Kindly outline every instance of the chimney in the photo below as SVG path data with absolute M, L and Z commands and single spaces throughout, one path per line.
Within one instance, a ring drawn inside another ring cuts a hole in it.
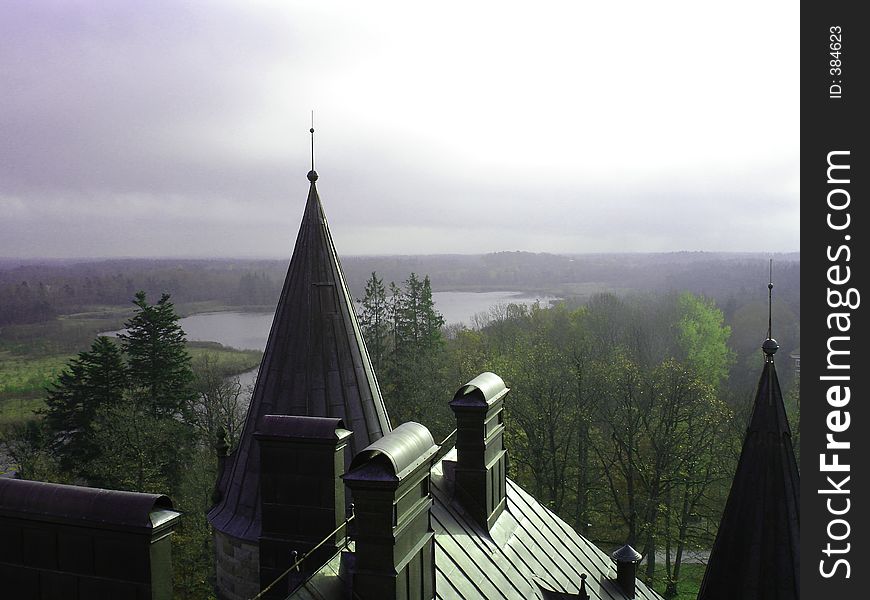
M 617 575 L 616 579 L 617 583 L 628 598 L 634 598 L 635 594 L 637 565 L 642 557 L 634 548 L 627 544 L 612 553 L 611 557 L 616 563 Z
M 504 446 L 503 402 L 509 390 L 500 377 L 489 371 L 479 375 L 458 390 L 450 404 L 456 418 L 457 428 L 456 440 L 457 460 L 455 471 L 455 484 L 458 497 L 464 508 L 484 530 L 489 531 L 506 506 L 506 462 L 507 456 Z
M 327 542 L 314 551 L 303 563 L 270 591 L 266 598 L 283 598 L 335 554 L 344 541 L 345 503 L 344 487 L 339 478 L 344 469 L 344 451 L 353 433 L 345 429 L 342 419 L 283 415 L 265 415 L 254 435 L 260 449 L 260 495 L 262 522 L 259 543 L 259 565 L 260 589 L 264 589 L 295 562 L 328 536 Z
M 115 600 L 168 600 L 172 599 L 171 535 L 181 519 L 169 498 L 158 494 L 149 494 L 0 478 L 0 570 L 3 598 L 37 598 L 52 600 L 74 600 L 80 598 L 111 598 Z
M 351 560 L 353 595 L 361 600 L 432 600 L 435 595 L 434 535 L 430 524 L 430 510 L 432 503 L 429 490 L 431 463 L 438 449 L 427 427 L 408 421 L 357 454 L 343 478 L 354 498 L 355 552 Z

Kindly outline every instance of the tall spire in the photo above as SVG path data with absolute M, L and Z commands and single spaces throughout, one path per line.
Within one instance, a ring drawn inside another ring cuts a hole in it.
M 767 339 L 772 339 L 772 291 L 773 287 L 772 274 L 772 268 L 773 260 L 771 257 L 769 264 L 769 282 L 768 286 L 769 296 L 768 301 L 769 299 L 769 313 L 768 328 Z M 312 158 L 312 166 L 313 164 L 313 156 Z
M 314 112 L 312 109 L 311 114 L 311 127 L 309 131 L 311 138 L 311 169 L 307 175 L 308 180 L 312 182 L 312 184 L 318 179 L 318 175 L 315 170 L 314 138 Z
M 765 359 L 753 407 L 737 468 L 697 600 L 790 600 L 799 598 L 799 495 L 800 479 L 791 439 L 791 434 L 773 358 L 779 346 L 771 336 L 771 319 L 769 315 L 768 336 L 762 347 Z M 772 289 L 772 281 L 768 285 L 770 310 Z
M 216 492 L 220 499 L 209 513 L 209 520 L 218 531 L 243 540 L 256 541 L 260 533 L 260 510 L 258 492 L 260 472 L 259 455 L 253 442 L 253 434 L 262 418 L 267 414 L 330 417 L 340 418 L 355 433 L 346 455 L 348 464 L 352 456 L 391 430 L 387 413 L 361 332 L 315 183 L 317 175 L 313 169 L 307 174 L 311 184 L 302 220 L 255 386 L 238 449 L 226 459 L 226 467 L 220 477 Z
M 767 337 L 762 346 L 762 349 L 766 358 L 766 362 L 773 362 L 773 357 L 779 348 L 779 345 L 776 340 L 772 338 L 772 291 L 773 287 L 772 276 L 772 268 L 773 258 L 770 259 L 769 273 L 768 296 L 768 306 L 769 312 Z

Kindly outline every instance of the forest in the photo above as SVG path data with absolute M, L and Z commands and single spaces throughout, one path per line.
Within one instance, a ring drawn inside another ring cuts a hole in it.
M 731 329 L 716 302 L 690 292 L 653 293 L 623 297 L 608 293 L 595 294 L 586 301 L 564 301 L 552 307 L 506 304 L 474 317 L 474 328 L 456 325 L 445 329 L 431 300 L 429 278 L 411 274 L 403 286 L 387 285 L 373 271 L 362 302 L 361 324 L 393 422 L 412 420 L 427 424 L 437 437 L 446 437 L 455 425 L 446 401 L 454 390 L 484 370 L 498 373 L 512 390 L 505 404 L 509 475 L 580 532 L 607 549 L 629 542 L 644 555 L 643 576 L 669 598 L 678 597 L 683 570 L 687 568 L 697 577 L 716 532 L 739 454 L 754 393 L 752 381 L 758 379 L 762 364 L 760 345 L 766 335 L 765 323 L 758 324 L 753 351 L 742 361 L 749 365 L 743 374 L 730 343 Z M 795 446 L 799 452 L 799 392 L 788 357 L 782 357 L 783 375 Z M 688 598 L 697 592 L 697 581 L 682 588 Z
M 692 597 L 724 505 L 762 363 L 760 346 L 767 332 L 767 256 L 703 254 L 554 256 L 522 252 L 477 256 L 397 257 L 350 257 L 342 263 L 358 308 L 359 321 L 394 425 L 411 419 L 426 424 L 438 440 L 448 438 L 454 426 L 448 403 L 456 389 L 482 371 L 497 372 L 511 389 L 505 408 L 509 475 L 568 523 L 607 550 L 628 541 L 645 555 L 642 575 L 669 598 Z M 116 261 L 0 264 L 0 446 L 22 477 L 169 493 L 188 516 L 175 541 L 175 587 L 178 598 L 209 598 L 213 565 L 210 537 L 204 511 L 209 507 L 218 455 L 232 448 L 244 420 L 246 396 L 235 376 L 258 362 L 260 355 L 205 343 L 187 344 L 177 323 L 179 315 L 230 308 L 274 310 L 287 264 L 277 261 Z M 776 359 L 799 451 L 799 380 L 788 354 L 799 350 L 799 256 L 783 254 L 774 265 L 773 330 L 782 347 Z M 504 304 L 475 316 L 471 323 L 446 325 L 431 297 L 434 290 L 509 290 L 548 293 L 564 299 L 554 306 Z M 129 332 L 116 341 L 95 334 L 123 325 Z

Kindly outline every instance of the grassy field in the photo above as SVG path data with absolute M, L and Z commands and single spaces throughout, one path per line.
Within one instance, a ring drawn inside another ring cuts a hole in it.
M 35 418 L 34 411 L 44 405 L 42 398 L 45 396 L 45 389 L 59 374 L 67 362 L 74 355 L 62 354 L 35 357 L 15 354 L 7 350 L 0 352 L 0 425 Z
M 678 585 L 678 594 L 670 600 L 696 600 L 703 577 L 706 565 L 702 564 L 681 564 L 680 581 Z M 666 582 L 662 579 L 654 582 L 654 590 L 663 596 L 666 588 Z M 661 570 L 663 574 L 663 566 Z
M 8 350 L 0 350 L 0 425 L 24 421 L 38 417 L 34 412 L 44 406 L 45 389 L 54 381 L 67 363 L 75 354 L 68 353 L 48 354 L 21 354 Z M 214 366 L 227 375 L 244 372 L 258 366 L 262 354 L 257 351 L 241 351 L 206 342 L 194 342 L 187 345 L 194 366 L 207 355 Z

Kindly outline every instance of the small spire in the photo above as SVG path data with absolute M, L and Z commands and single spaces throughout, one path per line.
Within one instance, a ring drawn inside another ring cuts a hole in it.
M 772 278 L 772 266 L 773 260 L 771 257 L 769 264 L 769 282 L 768 286 L 769 294 L 769 314 L 768 333 L 767 338 L 772 340 L 772 291 L 773 287 Z
M 581 584 L 580 589 L 578 594 L 579 600 L 590 600 L 590 597 L 586 589 L 586 584 L 587 574 L 583 573 L 585 574 L 581 574 Z
M 312 109 L 311 114 L 311 126 L 310 130 L 311 140 L 311 169 L 306 177 L 313 183 L 319 178 L 315 170 L 314 149 L 314 112 Z
M 775 339 L 772 338 L 772 291 L 773 287 L 772 278 L 772 268 L 773 258 L 770 259 L 768 293 L 769 297 L 769 313 L 767 339 L 763 342 L 762 349 L 768 362 L 773 362 L 773 356 L 779 348 L 779 346 Z

